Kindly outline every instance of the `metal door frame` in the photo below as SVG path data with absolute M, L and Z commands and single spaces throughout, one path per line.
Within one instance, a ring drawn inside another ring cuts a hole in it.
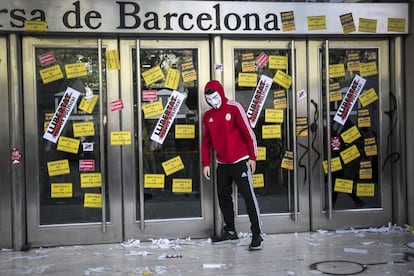
M 37 107 L 35 94 L 36 90 L 35 63 L 35 47 L 55 47 L 68 48 L 85 47 L 96 48 L 100 54 L 99 49 L 105 48 L 111 50 L 117 49 L 117 40 L 85 39 L 62 39 L 27 37 L 23 37 L 22 50 L 24 75 L 24 88 L 25 94 L 23 106 L 25 111 L 25 144 L 27 151 L 25 152 L 26 168 L 27 236 L 27 241 L 32 246 L 37 246 L 71 244 L 88 244 L 108 242 L 118 242 L 122 240 L 122 219 L 120 215 L 121 211 L 121 194 L 120 175 L 121 167 L 119 158 L 120 154 L 120 147 L 110 145 L 109 132 L 119 129 L 119 114 L 115 112 L 109 112 L 102 114 L 106 108 L 101 105 L 101 135 L 105 122 L 108 135 L 108 141 L 101 140 L 106 147 L 106 166 L 102 164 L 106 174 L 108 185 L 109 203 L 102 202 L 102 220 L 105 221 L 108 216 L 105 212 L 105 205 L 109 204 L 110 216 L 111 220 L 99 223 L 89 223 L 49 225 L 39 225 L 39 190 L 36 184 L 39 180 L 38 173 L 39 169 L 38 156 L 38 148 L 37 139 L 41 135 L 35 126 L 37 121 L 36 111 Z M 107 87 L 106 87 L 108 102 L 119 98 L 118 92 L 119 74 L 117 70 L 105 70 L 107 78 Z M 100 192 L 105 193 L 104 184 Z M 99 54 L 100 62 L 103 57 Z
M 136 238 L 138 237 L 142 239 L 155 238 L 199 237 L 204 238 L 212 234 L 214 222 L 213 211 L 213 199 L 211 183 L 206 182 L 203 177 L 201 183 L 201 208 L 202 216 L 195 218 L 148 220 L 136 219 L 144 216 L 143 210 L 144 202 L 144 187 L 142 163 L 139 162 L 143 159 L 142 149 L 142 144 L 138 144 L 132 143 L 131 147 L 126 147 L 122 148 L 122 157 L 123 199 L 124 233 L 125 239 Z M 132 94 L 134 90 L 132 60 L 137 59 L 136 79 L 140 79 L 141 75 L 139 61 L 139 51 L 136 51 L 137 55 L 132 57 L 132 49 L 160 48 L 165 49 L 171 48 L 176 49 L 184 48 L 182 49 L 195 48 L 199 50 L 198 56 L 199 62 L 198 74 L 199 86 L 199 101 L 200 119 L 206 107 L 203 95 L 204 84 L 209 80 L 210 59 L 209 61 L 209 41 L 206 39 L 198 39 L 192 40 L 184 39 L 180 40 L 162 39 L 156 40 L 138 39 L 136 40 L 120 39 L 121 73 L 121 97 L 126 105 L 121 117 L 122 129 L 132 131 L 131 137 L 138 137 L 138 141 L 142 141 L 142 133 L 135 133 L 134 125 L 138 123 L 138 130 L 141 126 L 141 98 L 137 96 L 138 102 L 135 108 Z M 137 196 L 136 183 L 139 183 L 140 195 L 138 199 Z M 140 80 L 136 84 L 136 91 L 140 91 L 141 87 Z M 140 215 L 136 211 L 136 203 L 140 204 Z M 134 108 L 138 109 L 138 118 L 134 117 Z M 200 123 L 200 135 L 203 127 Z M 202 178 L 202 174 L 198 177 Z
M 330 202 L 330 209 L 326 211 L 323 210 L 324 190 L 324 174 L 321 163 L 324 155 L 323 141 L 324 137 L 323 129 L 324 123 L 322 114 L 323 110 L 321 95 L 323 74 L 323 68 L 328 72 L 327 64 L 322 64 L 322 55 L 327 55 L 329 49 L 360 48 L 379 48 L 379 61 L 378 72 L 381 91 L 378 90 L 380 106 L 379 110 L 381 123 L 379 138 L 385 145 L 387 140 L 387 131 L 390 127 L 389 123 L 383 115 L 383 111 L 389 110 L 390 77 L 389 41 L 385 40 L 350 40 L 346 41 L 331 39 L 333 40 L 321 41 L 313 40 L 309 41 L 308 53 L 309 61 L 309 97 L 318 104 L 319 119 L 317 125 L 319 126 L 317 132 L 311 134 L 311 140 L 316 134 L 315 146 L 320 152 L 320 157 L 317 161 L 317 155 L 310 153 L 310 161 L 312 165 L 315 161 L 319 163 L 311 172 L 311 186 L 310 195 L 311 199 L 312 221 L 311 230 L 315 230 L 323 228 L 332 229 L 352 227 L 361 227 L 385 224 L 392 220 L 392 196 L 391 173 L 390 166 L 385 166 L 385 171 L 381 171 L 380 176 L 382 182 L 381 201 L 381 208 L 373 208 L 341 210 L 332 210 L 332 202 Z M 379 163 L 382 167 L 386 154 L 385 147 L 377 147 L 380 154 Z M 330 167 L 328 161 L 328 172 Z
M 233 63 L 234 57 L 234 49 L 282 49 L 289 50 L 293 53 L 291 62 L 292 66 L 292 85 L 289 91 L 293 91 L 292 96 L 291 111 L 293 126 L 292 132 L 295 133 L 297 117 L 308 117 L 308 111 L 307 100 L 297 98 L 296 92 L 302 90 L 307 91 L 306 66 L 306 48 L 306 40 L 249 40 L 223 39 L 223 81 L 224 89 L 228 98 L 235 98 L 234 73 Z M 263 223 L 263 231 L 266 233 L 274 233 L 298 231 L 308 231 L 310 222 L 309 219 L 310 215 L 309 210 L 309 198 L 308 194 L 309 188 L 309 179 L 305 177 L 305 172 L 298 167 L 298 157 L 304 155 L 304 162 L 307 163 L 308 156 L 301 148 L 297 147 L 299 141 L 308 145 L 308 137 L 296 137 L 296 135 L 292 138 L 293 144 L 291 147 L 294 152 L 293 165 L 294 165 L 293 176 L 294 182 L 293 187 L 293 208 L 292 212 L 286 213 L 278 213 L 261 215 Z M 247 215 L 236 215 L 236 227 L 240 230 L 249 232 L 250 224 Z M 235 198 L 235 207 L 236 205 L 237 195 L 235 190 L 233 197 Z M 293 113 L 292 110 L 297 110 Z M 237 214 L 237 209 L 234 213 Z
M 9 89 L 8 60 L 8 53 L 9 55 L 7 40 L 6 36 L 0 36 L 0 48 L 3 49 L 0 53 L 0 90 L 2 102 L 0 102 L 0 129 L 2 130 L 0 134 L 0 167 L 2 168 L 0 171 L 0 178 L 2 182 L 0 186 L 0 222 L 2 222 L 2 226 L 0 232 L 0 246 L 4 248 L 11 248 L 13 244 L 13 240 L 12 225 L 13 227 L 12 216 L 12 196 L 11 192 L 12 188 L 12 176 L 11 167 L 21 166 L 21 164 L 12 164 L 10 149 L 19 145 L 9 139 L 15 135 L 11 135 L 10 123 L 12 103 L 12 98 L 15 99 L 16 97 L 10 94 Z M 15 69 L 13 76 L 17 73 L 17 69 Z

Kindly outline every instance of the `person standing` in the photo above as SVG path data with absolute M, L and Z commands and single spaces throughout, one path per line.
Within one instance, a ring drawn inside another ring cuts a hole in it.
M 212 237 L 212 244 L 219 244 L 229 242 L 237 242 L 238 238 L 235 223 L 232 195 L 232 187 L 233 181 L 237 184 L 238 190 L 244 199 L 251 225 L 252 239 L 248 249 L 251 251 L 261 249 L 263 240 L 262 235 L 262 226 L 259 208 L 255 193 L 253 187 L 252 175 L 256 168 L 257 146 L 256 138 L 242 105 L 237 101 L 226 98 L 222 84 L 216 80 L 210 80 L 205 86 L 205 100 L 212 108 L 207 110 L 203 117 L 202 158 L 203 174 L 206 179 L 210 181 L 211 147 L 216 153 L 217 165 L 217 193 L 220 209 L 223 215 L 224 226 L 222 235 Z

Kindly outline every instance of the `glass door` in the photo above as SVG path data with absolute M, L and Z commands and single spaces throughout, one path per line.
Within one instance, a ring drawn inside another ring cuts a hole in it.
M 132 129 L 134 141 L 132 147 L 123 149 L 124 204 L 125 238 L 141 237 L 145 238 L 158 237 L 184 238 L 189 237 L 205 237 L 211 235 L 213 230 L 213 202 L 211 185 L 204 185 L 200 169 L 200 143 L 202 127 L 200 123 L 201 114 L 205 104 L 203 91 L 205 83 L 209 80 L 209 49 L 207 40 L 136 40 L 132 41 L 121 41 L 121 51 L 122 97 L 128 105 L 122 117 L 122 129 Z
M 309 229 L 309 199 L 308 195 L 309 187 L 307 173 L 307 112 L 306 95 L 307 91 L 306 74 L 306 43 L 302 41 L 257 41 L 223 40 L 223 76 L 225 92 L 228 98 L 232 98 L 242 103 L 256 135 L 259 153 L 256 172 L 253 176 L 255 190 L 259 204 L 265 233 L 274 233 L 298 231 L 305 231 Z M 234 188 L 236 222 L 238 230 L 249 232 L 250 225 L 243 199 Z
M 119 148 L 112 142 L 112 133 L 118 129 L 119 122 L 118 113 L 108 111 L 106 107 L 109 102 L 118 98 L 118 72 L 107 59 L 117 48 L 117 41 L 107 40 L 69 39 L 45 39 L 27 37 L 23 38 L 24 97 L 26 184 L 28 242 L 33 246 L 43 245 L 81 244 L 121 241 L 122 237 L 121 200 L 120 176 Z
M 315 121 L 311 132 L 312 148 L 310 152 L 312 167 L 311 179 L 312 217 L 312 229 L 349 227 L 380 226 L 391 221 L 391 203 L 392 197 L 390 164 L 393 157 L 390 151 L 390 140 L 393 128 L 391 120 L 396 107 L 390 90 L 389 69 L 389 50 L 388 41 L 313 41 L 309 42 L 309 65 L 310 95 Z

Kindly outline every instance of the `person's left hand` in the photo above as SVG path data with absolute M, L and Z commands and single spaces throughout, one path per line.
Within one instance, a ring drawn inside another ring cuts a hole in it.
M 251 172 L 253 175 L 256 169 L 256 161 L 254 160 L 249 159 L 248 162 L 249 165 L 251 169 Z

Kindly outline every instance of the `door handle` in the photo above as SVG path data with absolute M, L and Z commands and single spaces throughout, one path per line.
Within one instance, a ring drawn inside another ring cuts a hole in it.
M 98 76 L 99 82 L 98 86 L 99 92 L 99 122 L 100 126 L 99 130 L 100 136 L 100 157 L 101 179 L 102 183 L 101 184 L 101 193 L 102 211 L 101 209 L 102 215 L 102 232 L 106 232 L 106 190 L 106 182 L 105 169 L 101 168 L 106 168 L 105 161 L 105 154 L 103 154 L 105 151 L 104 127 L 106 126 L 106 117 L 103 112 L 104 108 L 102 93 L 103 93 L 103 88 L 102 55 L 102 40 L 98 38 L 97 42 L 98 50 Z
M 328 216 L 329 220 L 332 220 L 333 207 L 332 200 L 332 185 L 331 162 L 331 152 L 330 148 L 331 140 L 331 129 L 330 106 L 329 83 L 329 40 L 326 40 L 325 43 L 325 79 L 326 113 L 327 122 L 326 127 L 326 142 L 327 164 L 328 196 Z
M 292 40 L 290 45 L 291 55 L 291 64 L 292 86 L 291 85 L 292 93 L 292 118 L 293 150 L 293 170 L 294 192 L 294 221 L 297 222 L 298 220 L 298 211 L 299 213 L 298 206 L 298 190 L 297 159 L 297 147 L 296 124 L 296 119 L 297 115 L 296 104 L 296 82 L 295 59 L 295 42 L 296 41 Z
M 142 161 L 138 163 L 138 176 L 140 180 L 138 185 L 139 193 L 139 200 L 140 212 L 139 216 L 140 224 L 140 229 L 143 231 L 145 227 L 144 215 L 144 178 L 143 174 L 144 170 Z M 140 41 L 138 38 L 136 41 L 136 67 L 137 65 L 136 72 L 137 79 L 136 84 L 136 90 L 139 94 L 141 90 L 141 83 L 140 79 L 141 73 L 140 55 L 139 50 L 140 52 Z M 139 130 L 142 126 L 142 112 L 138 112 L 137 120 L 138 124 L 138 131 L 137 135 L 138 141 L 143 141 L 142 131 Z M 138 143 L 139 160 L 143 160 L 143 143 Z M 142 100 L 141 102 L 142 97 L 138 94 L 137 101 L 137 108 L 139 111 L 142 110 Z

